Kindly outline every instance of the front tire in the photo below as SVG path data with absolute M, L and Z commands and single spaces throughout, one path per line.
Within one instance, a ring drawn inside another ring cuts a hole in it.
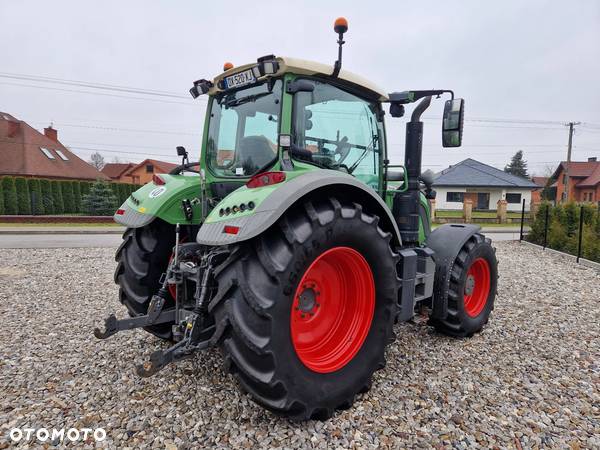
M 278 414 L 301 420 L 329 418 L 335 410 L 351 407 L 357 393 L 369 390 L 373 372 L 385 365 L 384 348 L 393 338 L 392 328 L 396 310 L 398 283 L 396 268 L 398 257 L 390 248 L 391 235 L 378 228 L 378 218 L 364 213 L 360 205 L 343 205 L 333 198 L 323 201 L 293 207 L 277 224 L 257 238 L 234 249 L 231 257 L 216 272 L 218 291 L 209 308 L 217 325 L 216 339 L 220 341 L 227 365 L 242 387 L 257 403 Z
M 472 236 L 463 246 L 456 258 L 450 272 L 450 281 L 448 293 L 448 316 L 443 320 L 432 320 L 432 325 L 441 333 L 456 337 L 468 337 L 480 331 L 488 321 L 493 308 L 497 290 L 497 281 L 498 275 L 495 251 L 491 244 L 491 240 L 478 233 Z

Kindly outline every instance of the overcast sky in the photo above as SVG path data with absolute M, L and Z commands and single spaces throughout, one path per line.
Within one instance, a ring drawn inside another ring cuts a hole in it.
M 389 92 L 411 89 L 449 88 L 465 99 L 467 120 L 462 149 L 441 149 L 440 128 L 442 101 L 436 101 L 427 113 L 424 164 L 437 171 L 468 156 L 501 168 L 515 151 L 522 148 L 533 172 L 540 173 L 566 156 L 567 130 L 560 122 L 583 121 L 576 133 L 573 160 L 583 160 L 590 156 L 600 156 L 600 2 L 596 0 L 552 1 L 459 1 L 413 2 L 317 1 L 293 2 L 105 1 L 20 1 L 0 2 L 0 75 L 22 74 L 177 92 L 187 96 L 192 80 L 217 76 L 225 60 L 240 65 L 270 53 L 332 63 L 336 56 L 336 37 L 331 28 L 335 18 L 343 14 L 350 21 L 344 49 L 344 68 L 368 78 Z M 0 111 L 7 112 L 39 129 L 53 122 L 62 142 L 85 159 L 97 148 L 109 162 L 117 155 L 123 160 L 139 161 L 148 156 L 176 162 L 174 146 L 183 144 L 193 153 L 199 153 L 205 100 L 152 97 L 0 77 Z M 385 116 L 392 160 L 398 164 L 403 160 L 404 120 Z M 476 122 L 482 118 L 557 122 L 538 125 L 530 123 Z M 65 90 L 103 93 L 96 95 Z

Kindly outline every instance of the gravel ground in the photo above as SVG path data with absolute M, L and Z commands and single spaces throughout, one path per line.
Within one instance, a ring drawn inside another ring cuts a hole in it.
M 104 249 L 4 250 L 0 266 L 0 449 L 9 446 L 8 435 L 11 428 L 103 427 L 108 434 L 103 447 L 187 448 L 217 446 L 228 448 L 291 447 L 348 448 L 392 447 L 521 448 L 600 448 L 600 273 L 556 256 L 514 243 L 498 243 L 501 276 L 496 308 L 485 332 L 470 339 L 456 340 L 438 335 L 422 322 L 397 325 L 397 341 L 389 347 L 387 367 L 376 374 L 372 391 L 359 397 L 354 407 L 325 422 L 294 423 L 270 415 L 238 391 L 232 379 L 222 372 L 220 355 L 214 350 L 169 368 L 147 381 L 132 374 L 133 363 L 160 345 L 157 339 L 140 331 L 123 333 L 101 342 L 92 337 L 92 327 L 113 310 L 123 313 L 116 303 L 117 290 L 112 281 L 113 250 Z M 32 449 L 41 446 L 30 441 Z

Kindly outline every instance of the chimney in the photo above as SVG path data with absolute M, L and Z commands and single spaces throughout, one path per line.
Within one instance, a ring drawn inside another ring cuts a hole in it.
M 597 157 L 588 157 L 588 162 L 597 162 Z
M 52 125 L 48 126 L 50 127 L 44 128 L 44 135 L 50 139 L 54 141 L 58 142 L 57 135 L 57 130 L 52 127 Z
M 7 137 L 12 138 L 16 137 L 20 129 L 20 122 L 11 120 L 8 120 L 7 123 L 8 126 L 7 131 Z

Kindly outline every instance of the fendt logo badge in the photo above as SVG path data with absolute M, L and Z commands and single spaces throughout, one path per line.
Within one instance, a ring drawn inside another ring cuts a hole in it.
M 161 195 L 165 192 L 166 192 L 166 188 L 165 186 L 161 186 L 154 189 L 149 193 L 149 198 L 155 198 Z

